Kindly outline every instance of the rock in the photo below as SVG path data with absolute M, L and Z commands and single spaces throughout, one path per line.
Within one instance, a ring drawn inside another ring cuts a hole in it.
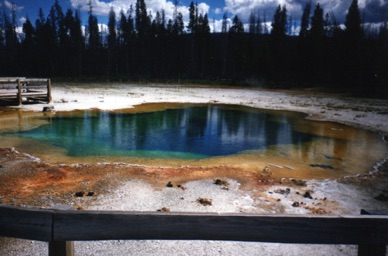
M 222 186 L 220 185 L 224 186 L 228 186 L 229 184 L 229 182 L 225 180 L 220 179 L 216 179 L 215 181 L 214 179 L 214 184 L 218 185 Z
M 300 205 L 300 203 L 298 202 L 294 202 L 292 205 L 292 207 L 299 207 Z
M 170 209 L 166 207 L 161 207 L 163 208 L 156 210 L 159 212 L 170 212 Z
M 306 191 L 303 196 L 305 198 L 313 199 L 309 191 Z
M 208 206 L 212 205 L 212 201 L 211 199 L 203 198 L 202 199 L 201 197 L 196 200 L 196 201 L 204 206 Z
M 76 192 L 74 196 L 77 197 L 82 197 L 86 194 L 85 193 L 84 191 L 78 191 L 80 192 Z
M 288 189 L 278 189 L 273 191 L 276 193 L 281 194 L 286 196 L 286 195 L 290 194 L 291 191 L 290 188 L 286 188 Z
M 306 181 L 302 180 L 300 180 L 292 179 L 291 181 L 294 185 L 299 186 L 305 186 L 306 185 Z
M 214 184 L 221 186 L 221 189 L 228 190 L 229 190 L 228 185 L 229 187 L 229 182 L 225 180 L 220 179 L 216 179 L 215 181 L 214 179 Z
M 54 106 L 47 106 L 43 107 L 43 112 L 54 112 L 55 111 Z

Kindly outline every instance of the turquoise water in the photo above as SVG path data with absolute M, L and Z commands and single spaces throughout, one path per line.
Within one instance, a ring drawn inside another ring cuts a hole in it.
M 31 130 L 17 133 L 17 136 L 38 139 L 57 147 L 66 148 L 67 155 L 76 157 L 89 156 L 123 156 L 159 158 L 201 159 L 209 157 L 230 155 L 249 150 L 262 150 L 274 145 L 284 145 L 288 144 L 299 145 L 322 137 L 294 129 L 296 120 L 302 117 L 299 115 L 276 112 L 261 111 L 243 107 L 219 106 L 210 105 L 208 106 L 196 106 L 145 113 L 121 113 L 86 111 L 81 114 L 75 115 L 58 114 L 50 118 L 47 124 Z

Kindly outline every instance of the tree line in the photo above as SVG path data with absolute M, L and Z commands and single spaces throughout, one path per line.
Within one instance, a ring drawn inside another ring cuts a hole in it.
M 87 25 L 83 32 L 79 10 L 68 9 L 65 13 L 57 0 L 52 6 L 46 17 L 41 8 L 33 25 L 28 16 L 23 26 L 22 38 L 17 32 L 16 13 L 15 8 L 8 13 L 4 10 L 0 20 L 0 76 L 44 76 L 68 79 L 94 79 L 160 81 L 177 81 L 188 80 L 215 81 L 219 83 L 242 83 L 272 87 L 298 86 L 303 87 L 319 86 L 344 89 L 355 92 L 384 93 L 388 96 L 388 26 L 386 22 L 376 28 L 368 28 L 362 24 L 361 16 L 357 0 L 353 0 L 349 8 L 343 25 L 339 24 L 333 14 L 325 13 L 319 3 L 312 7 L 311 1 L 307 1 L 300 22 L 300 28 L 298 36 L 290 33 L 292 22 L 285 6 L 278 6 L 274 12 L 270 27 L 264 16 L 257 10 L 252 10 L 250 16 L 241 18 L 236 15 L 229 21 L 227 13 L 223 16 L 221 33 L 211 32 L 207 13 L 201 13 L 197 5 L 191 2 L 189 9 L 189 21 L 185 23 L 176 1 L 173 17 L 167 21 L 164 10 L 160 10 L 153 16 L 147 12 L 145 0 L 137 0 L 135 6 L 126 11 L 122 10 L 118 13 L 112 8 L 109 13 L 108 22 L 106 31 L 101 28 L 90 0 Z M 249 20 L 245 27 L 242 20 Z

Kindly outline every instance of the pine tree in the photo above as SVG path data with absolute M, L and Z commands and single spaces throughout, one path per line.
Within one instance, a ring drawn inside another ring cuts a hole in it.
M 127 32 L 129 39 L 134 36 L 135 30 L 135 26 L 134 21 L 135 23 L 133 16 L 133 7 L 134 6 L 130 5 L 130 9 L 128 10 L 127 27 Z
M 200 32 L 203 36 L 205 33 L 205 35 L 210 33 L 210 29 L 208 17 L 207 12 L 203 17 L 202 23 L 200 25 Z
M 128 25 L 126 16 L 125 15 L 123 10 L 121 10 L 120 13 L 120 18 L 118 32 L 118 42 L 119 46 L 126 46 L 128 43 L 128 38 L 129 40 L 127 33 L 127 29 Z
M 64 30 L 63 22 L 64 18 L 64 14 L 58 0 L 56 0 L 50 10 L 49 15 L 47 19 L 47 21 L 50 27 L 53 44 L 57 45 L 59 42 L 59 46 L 60 45 L 64 43 L 62 41 L 66 40 L 65 37 L 66 37 L 66 33 Z
M 281 7 L 280 5 L 279 5 L 276 10 L 274 16 L 272 24 L 272 31 L 271 33 L 276 40 L 279 40 L 285 37 L 287 29 L 287 11 L 286 6 Z
M 259 12 L 258 11 L 257 16 L 255 29 L 255 33 L 258 34 L 262 34 L 263 30 L 262 25 L 262 21 L 261 21 Z
M 156 16 L 153 22 L 153 24 L 154 28 L 153 28 L 155 36 L 158 37 L 163 37 L 165 33 L 165 31 L 164 16 L 163 18 L 164 12 L 163 13 L 162 11 L 163 15 L 161 15 L 159 11 L 157 11 Z
M 222 27 L 221 32 L 223 33 L 227 33 L 228 29 L 227 28 L 227 22 L 228 24 L 227 17 L 227 12 L 224 12 L 222 22 Z
M 64 32 L 62 36 L 62 40 L 66 48 L 70 48 L 74 49 L 75 47 L 75 45 L 74 38 L 78 36 L 77 34 L 76 36 L 76 24 L 75 26 L 76 21 L 72 10 L 70 9 L 68 9 L 63 20 L 63 30 Z M 81 34 L 82 36 L 82 31 Z
M 197 32 L 198 20 L 198 12 L 197 5 L 195 5 L 193 1 L 190 3 L 189 10 L 189 23 L 187 27 L 191 33 L 195 33 Z
M 9 17 L 4 8 L 3 20 L 4 18 L 4 24 L 5 44 L 6 48 L 12 51 L 14 51 L 16 48 L 18 42 L 17 40 L 16 25 L 17 27 L 16 19 L 16 15 L 15 4 L 12 4 L 11 16 L 11 20 L 10 21 Z
M 81 24 L 82 24 L 79 11 L 77 10 L 75 13 L 74 21 L 73 23 L 70 31 L 71 39 L 74 51 L 74 63 L 75 68 L 74 72 L 75 75 L 80 76 L 82 73 L 82 63 L 83 59 L 82 55 L 85 48 L 85 41 L 82 30 Z
M 363 30 L 361 24 L 361 20 L 360 13 L 358 5 L 358 0 L 352 0 L 352 2 L 347 13 L 345 23 L 346 28 L 345 30 L 345 34 L 349 42 L 357 43 L 361 41 L 363 34 Z
M 34 44 L 35 34 L 35 30 L 29 18 L 28 16 L 24 24 L 23 25 L 23 29 L 24 37 L 23 44 L 31 46 Z
M 232 21 L 232 25 L 229 30 L 229 33 L 243 33 L 244 31 L 243 23 L 241 21 L 236 14 Z
M 174 19 L 173 26 L 173 34 L 178 35 L 182 35 L 184 32 L 184 27 L 183 16 L 181 12 L 178 12 L 178 13 Z
M 44 27 L 45 21 L 44 14 L 42 8 L 40 8 L 39 11 L 38 15 L 38 19 L 36 20 L 35 25 L 37 31 L 42 29 L 43 25 Z
M 35 30 L 28 16 L 24 24 L 23 25 L 23 29 L 24 37 L 21 45 L 21 49 L 23 58 L 23 62 L 20 63 L 21 67 L 22 65 L 24 70 L 26 75 L 33 75 L 36 64 L 35 51 L 36 53 L 36 37 Z
M 269 34 L 267 23 L 266 13 L 264 11 L 263 13 L 263 34 Z
M 117 74 L 117 70 L 116 49 L 116 43 L 117 39 L 116 28 L 116 15 L 114 10 L 112 6 L 109 13 L 108 24 L 108 68 L 107 66 L 108 75 L 109 77 L 112 73 L 115 75 Z
M 309 27 L 310 16 L 311 8 L 311 0 L 307 2 L 304 8 L 301 20 L 301 26 L 300 30 L 299 35 L 301 38 L 305 38 L 307 35 Z
M 343 50 L 344 58 L 343 71 L 345 78 L 345 85 L 348 86 L 348 90 L 359 93 L 365 89 L 361 87 L 366 84 L 362 84 L 363 76 L 362 78 L 363 63 L 363 59 L 366 53 L 361 47 L 363 34 L 361 23 L 360 13 L 357 0 L 353 0 L 349 8 L 348 12 L 346 16 L 345 24 L 346 28 L 344 32 Z
M 311 24 L 310 35 L 313 40 L 313 44 L 317 42 L 322 40 L 325 34 L 324 23 L 323 9 L 321 8 L 319 3 L 317 3 L 314 13 L 311 19 Z
M 254 10 L 251 10 L 250 16 L 249 19 L 249 33 L 252 34 L 256 34 L 256 24 L 257 20 L 256 18 L 256 14 Z
M 136 0 L 135 13 L 136 18 L 135 16 L 136 29 L 140 39 L 147 35 L 148 32 L 150 27 L 150 22 L 149 18 L 147 14 L 147 10 L 146 5 L 144 0 Z
M 4 30 L 4 26 L 3 17 L 4 16 L 0 15 L 0 50 L 3 46 L 4 42 L 4 35 L 3 37 Z
M 93 9 L 92 5 L 91 0 L 89 2 L 89 9 L 88 28 L 89 39 L 88 41 L 89 45 L 89 49 L 93 49 L 94 50 L 100 47 L 101 45 L 101 39 L 99 31 L 98 22 L 98 21 L 97 17 L 93 15 Z
M 116 46 L 117 35 L 116 32 L 116 14 L 112 6 L 109 12 L 108 25 L 108 49 L 113 50 Z

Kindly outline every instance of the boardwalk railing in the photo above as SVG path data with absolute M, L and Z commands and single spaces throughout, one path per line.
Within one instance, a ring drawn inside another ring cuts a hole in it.
M 51 79 L 23 78 L 0 78 L 0 100 L 5 101 L 16 101 L 20 105 L 25 101 L 29 102 L 36 101 L 41 101 L 45 102 L 50 103 L 52 99 L 51 92 Z
M 0 206 L 0 236 L 43 241 L 49 242 L 49 255 L 74 255 L 74 246 L 72 241 L 103 240 L 209 240 L 236 241 L 265 242 L 313 244 L 347 244 L 358 245 L 358 255 L 364 255 L 385 256 L 388 242 L 388 216 L 361 215 L 355 216 L 329 215 L 272 215 L 238 214 L 150 212 L 118 212 L 96 211 L 73 211 L 33 209 L 8 206 Z

